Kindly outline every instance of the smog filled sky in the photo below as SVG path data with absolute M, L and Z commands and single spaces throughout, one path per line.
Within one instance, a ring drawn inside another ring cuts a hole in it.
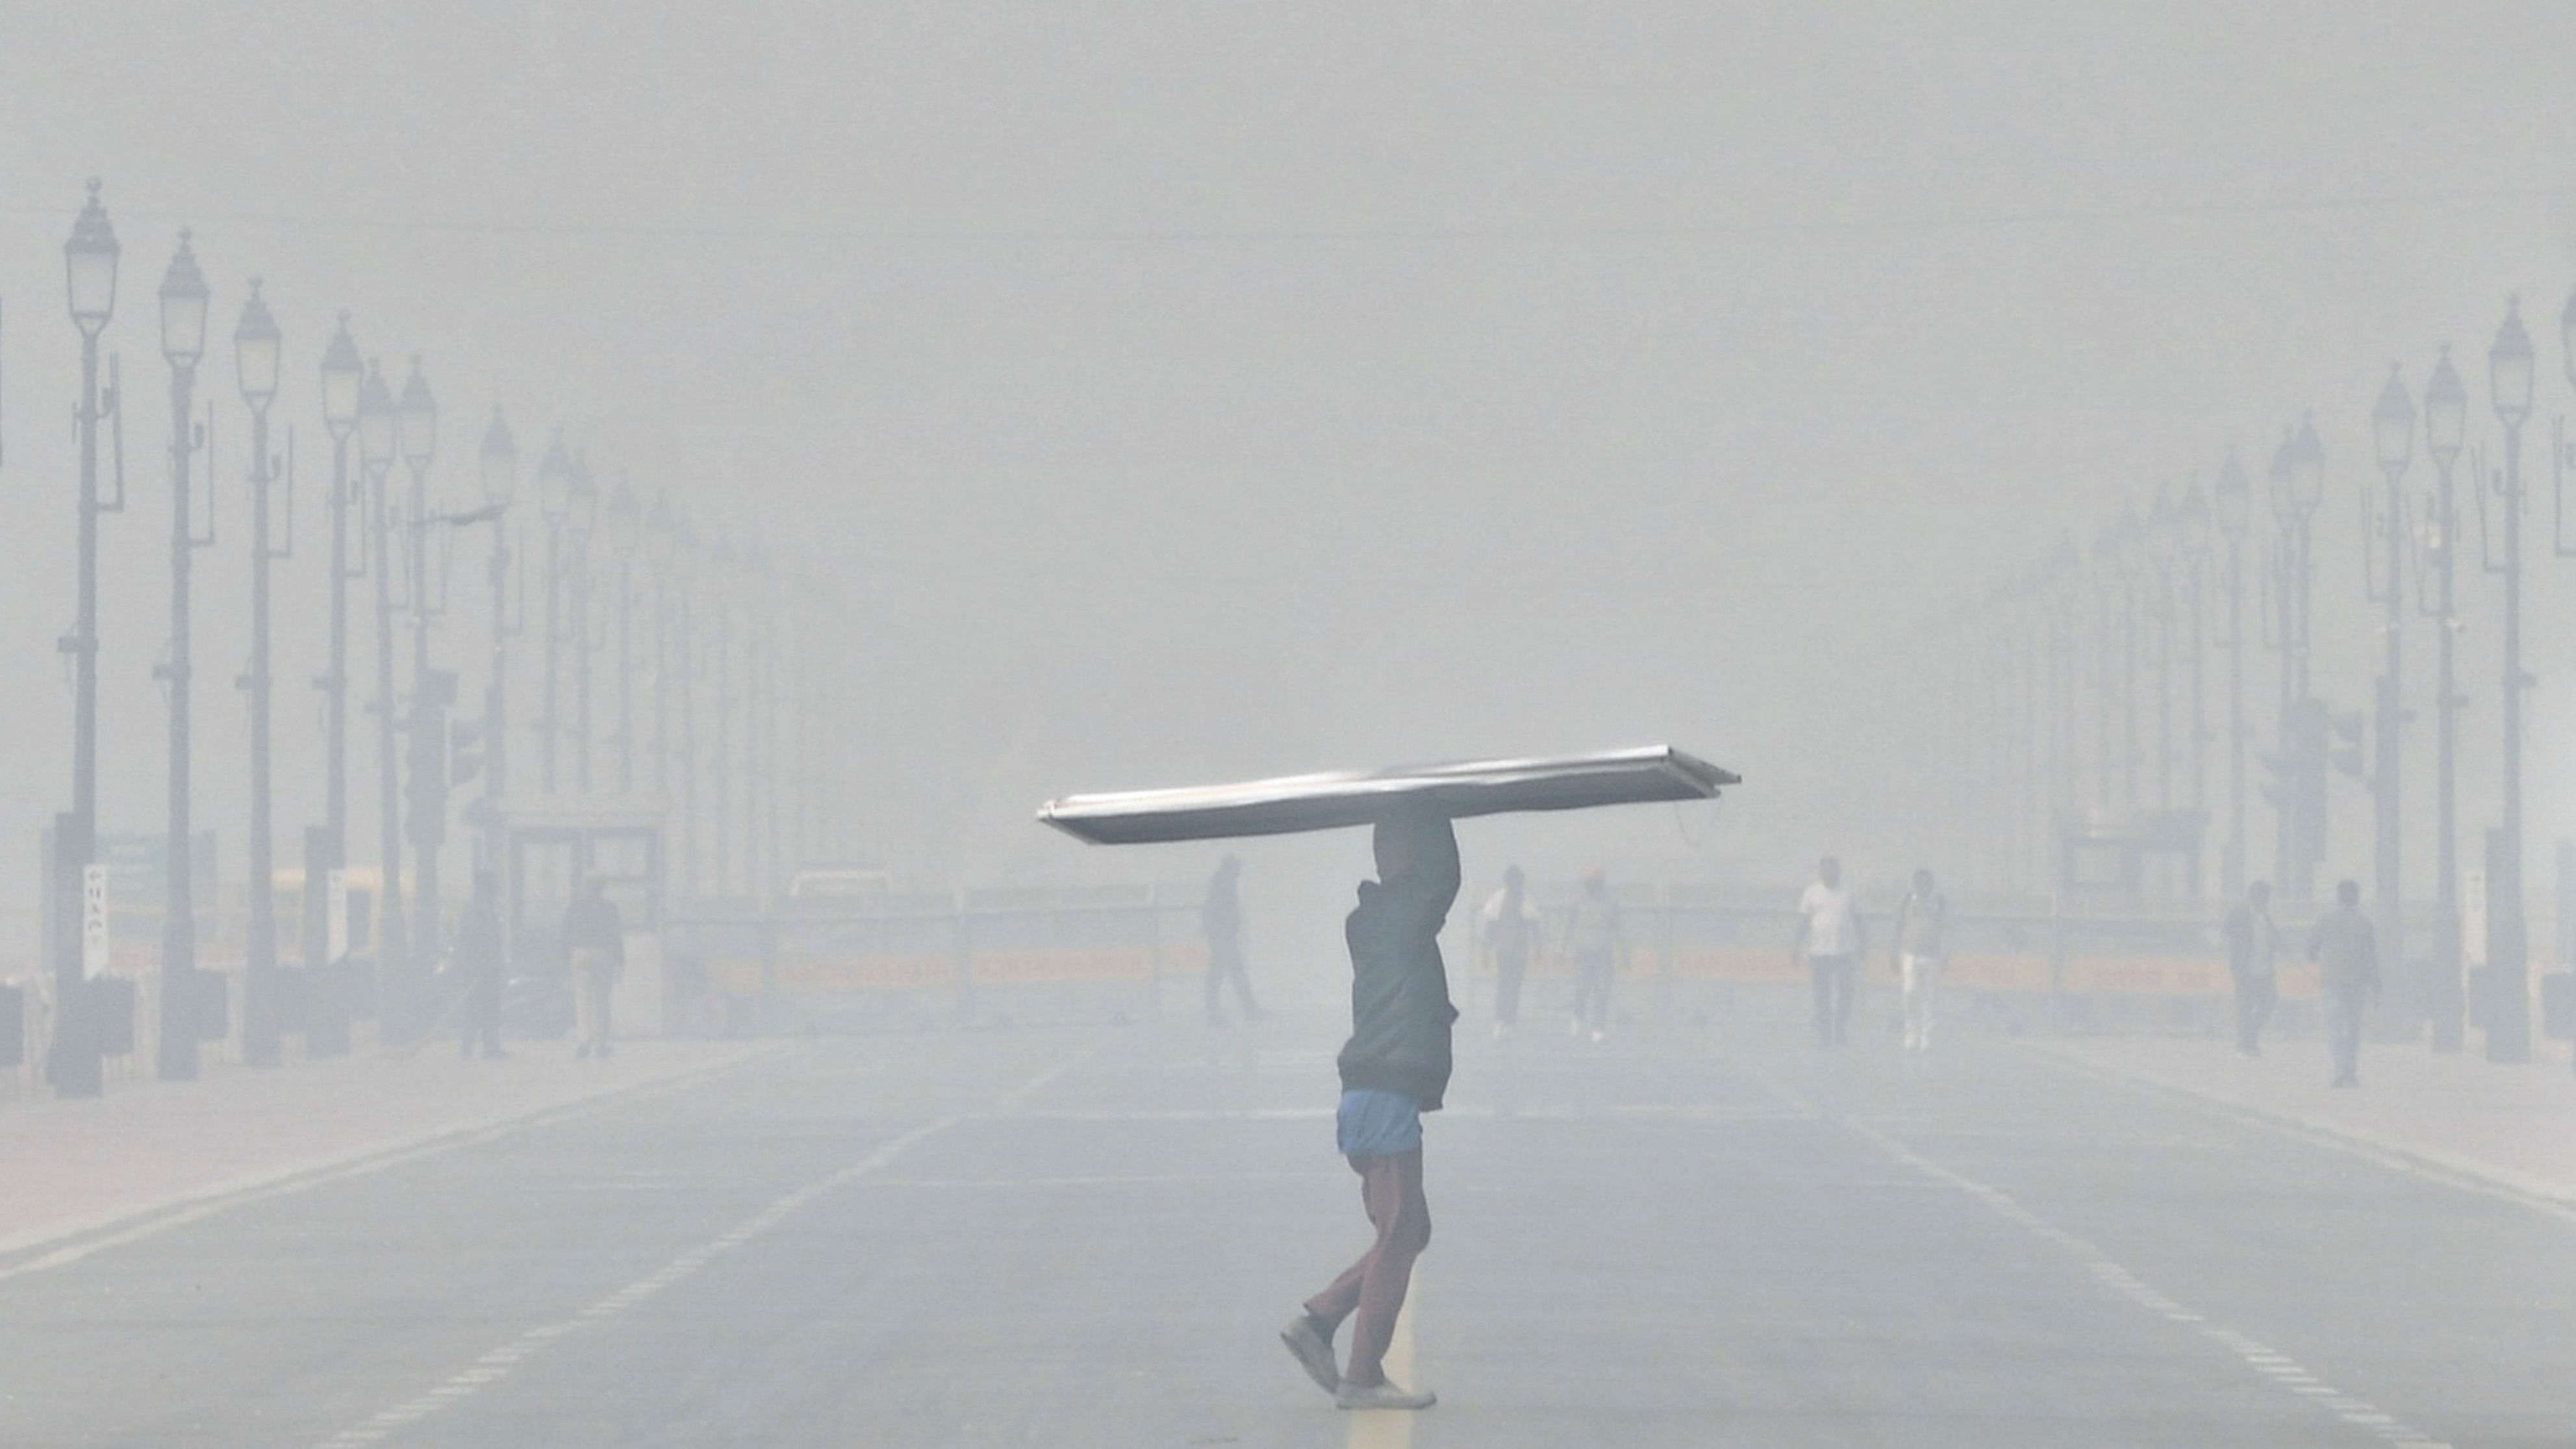
M 1787 884 L 1834 846 L 1870 881 L 1970 851 L 1942 821 L 1941 620 L 2123 505 L 2212 474 L 2233 442 L 2257 477 L 2282 429 L 2312 407 L 2330 459 L 2317 547 L 2318 687 L 2344 709 L 2366 703 L 2376 650 L 2357 539 L 2371 405 L 2394 361 L 2417 389 L 2448 340 L 2472 389 L 2472 444 L 2494 452 L 2483 352 L 2517 288 L 2542 355 L 2531 463 L 2546 493 L 2546 419 L 2567 404 L 2555 324 L 2570 276 L 2576 117 L 2561 101 L 2576 12 L 2539 4 L 2444 16 L 2397 4 L 2081 6 L 1001 5 L 116 5 L 18 15 L 0 63 L 5 526 L 17 568 L 0 610 L 8 864 L 64 800 L 70 700 L 53 642 L 70 621 L 75 333 L 63 315 L 60 244 L 94 175 L 126 249 L 111 346 L 129 378 L 129 511 L 106 526 L 106 827 L 159 829 L 164 718 L 149 670 L 167 630 L 167 375 L 154 349 L 151 292 L 185 224 L 215 289 L 209 365 L 222 545 L 199 565 L 198 810 L 240 870 L 243 413 L 224 340 L 256 273 L 288 337 L 280 421 L 298 432 L 297 558 L 280 570 L 280 749 L 295 762 L 317 749 L 322 441 L 313 368 L 338 310 L 394 382 L 418 352 L 445 410 L 436 492 L 472 501 L 472 444 L 498 402 L 532 461 L 559 425 L 592 459 L 839 598 L 858 708 L 841 743 L 865 854 L 924 884 L 1131 878 L 1198 865 L 1078 850 L 1027 823 L 1049 794 L 1416 759 L 1676 742 L 1747 776 L 1712 823 L 1614 814 L 1492 838 L 1542 866 Z M 2534 839 L 2569 828 L 2563 568 L 2534 570 Z M 2491 819 L 2495 589 L 2464 584 L 2465 825 Z M 441 654 L 479 671 L 481 544 L 461 542 Z M 281 859 L 320 803 L 310 768 L 281 768 Z M 2366 861 L 2367 806 L 2338 784 L 2336 862 Z M 2267 736 L 2270 655 L 2246 659 Z

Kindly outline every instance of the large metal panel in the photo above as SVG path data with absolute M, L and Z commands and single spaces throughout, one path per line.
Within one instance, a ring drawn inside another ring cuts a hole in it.
M 1289 777 L 1236 784 L 1070 796 L 1047 803 L 1038 819 L 1094 844 L 1136 844 L 1305 832 L 1371 824 L 1397 800 L 1420 796 L 1456 818 L 1511 812 L 1563 810 L 1620 804 L 1709 799 L 1740 777 L 1669 746 L 1558 757 L 1477 761 Z

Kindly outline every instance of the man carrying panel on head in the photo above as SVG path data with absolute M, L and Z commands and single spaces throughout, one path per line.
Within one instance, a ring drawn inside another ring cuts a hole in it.
M 1428 805 L 1406 803 L 1379 820 L 1373 841 L 1379 879 L 1359 886 L 1359 903 L 1346 919 L 1345 936 L 1353 967 L 1352 1033 L 1337 1060 L 1343 1091 L 1337 1115 L 1338 1148 L 1361 1180 L 1363 1204 L 1376 1235 L 1371 1247 L 1282 1329 L 1281 1339 L 1311 1377 L 1347 1409 L 1422 1409 L 1436 1402 L 1432 1393 L 1408 1391 L 1387 1381 L 1382 1366 L 1416 1258 L 1430 1240 L 1431 1224 L 1424 1192 L 1421 1113 L 1440 1110 L 1452 1068 L 1451 1029 L 1459 1013 L 1451 1002 L 1438 937 L 1462 882 L 1457 844 L 1449 819 Z M 1357 1315 L 1346 1367 L 1337 1372 L 1331 1344 L 1340 1323 Z

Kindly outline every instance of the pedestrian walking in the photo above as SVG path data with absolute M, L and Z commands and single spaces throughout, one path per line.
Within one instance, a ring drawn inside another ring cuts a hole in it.
M 484 1059 L 500 1059 L 506 1056 L 499 1043 L 505 950 L 496 878 L 488 867 L 476 869 L 471 896 L 460 921 L 453 945 L 453 959 L 464 986 L 465 998 L 460 1030 L 460 1057 L 472 1057 L 479 1050 Z
M 1901 987 L 1905 1051 L 1928 1051 L 1939 980 L 1945 958 L 1947 900 L 1936 889 L 1932 872 L 1926 867 L 1915 870 L 1911 888 L 1897 910 L 1893 962 Z
M 2380 988 L 2380 974 L 2374 927 L 2359 908 L 2360 890 L 2356 881 L 2344 880 L 2337 886 L 2337 905 L 2312 926 L 2307 945 L 2307 958 L 2320 966 L 2321 996 L 2335 1073 L 2331 1086 L 2341 1088 L 2356 1087 L 2361 1027 L 2367 999 Z
M 1292 1319 L 1279 1336 L 1307 1373 L 1345 1409 L 1424 1409 L 1436 1402 L 1433 1393 L 1408 1391 L 1386 1379 L 1383 1363 L 1416 1259 L 1431 1239 L 1431 1222 L 1423 1185 L 1422 1113 L 1440 1110 L 1452 1067 L 1451 1031 L 1458 1013 L 1451 1001 L 1438 938 L 1462 882 L 1456 840 L 1449 819 L 1427 806 L 1406 805 L 1378 821 L 1372 840 L 1379 879 L 1360 885 L 1358 905 L 1346 919 L 1345 936 L 1352 963 L 1352 1034 L 1337 1058 L 1343 1092 L 1337 1114 L 1338 1149 L 1361 1180 L 1362 1201 L 1376 1236 L 1368 1250 Z M 1357 1317 L 1346 1364 L 1337 1371 L 1331 1342 L 1341 1322 Z
M 1814 1031 L 1820 1047 L 1835 1048 L 1845 1043 L 1858 985 L 1859 965 L 1864 949 L 1863 931 L 1848 892 L 1842 887 L 1839 860 L 1828 855 L 1819 862 L 1817 879 L 1808 885 L 1797 903 L 1800 921 L 1791 955 L 1793 966 L 1802 960 L 1810 974 L 1814 1007 Z
M 2276 958 L 2282 944 L 2280 933 L 2269 911 L 2271 892 L 2268 882 L 2257 880 L 2248 886 L 2245 897 L 2231 908 L 2223 926 L 2234 993 L 2237 1051 L 2248 1058 L 2260 1056 L 2260 1036 L 2277 1002 Z
M 1575 968 L 1576 986 L 1571 1027 L 1577 1036 L 1588 1030 L 1593 1041 L 1602 1041 L 1608 1025 L 1612 986 L 1625 951 L 1624 926 L 1617 901 L 1608 889 L 1605 872 L 1597 867 L 1586 872 L 1567 928 L 1566 947 Z
M 1237 856 L 1224 856 L 1208 885 L 1201 912 L 1201 923 L 1209 957 L 1205 986 L 1207 1019 L 1210 1025 L 1224 1025 L 1220 994 L 1225 983 L 1232 982 L 1247 1021 L 1259 1019 L 1263 1014 L 1255 1002 L 1244 961 L 1241 941 L 1242 915 L 1239 891 L 1241 864 Z
M 1517 864 L 1506 868 L 1502 884 L 1485 903 L 1480 915 L 1482 944 L 1496 981 L 1494 1034 L 1498 1037 L 1515 1027 L 1526 971 L 1539 951 L 1543 930 L 1541 918 L 1534 904 L 1526 896 L 1524 871 Z
M 577 996 L 576 1003 L 583 1037 L 578 1056 L 607 1058 L 611 1053 L 611 1007 L 613 992 L 624 966 L 624 935 L 622 918 L 615 904 L 607 898 L 605 878 L 591 876 L 565 915 L 563 934 Z

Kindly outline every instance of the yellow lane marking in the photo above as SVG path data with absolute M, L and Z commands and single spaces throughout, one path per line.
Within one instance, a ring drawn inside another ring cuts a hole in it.
M 1406 1389 L 1416 1389 L 1414 1318 L 1424 1282 L 1417 1267 L 1395 1325 L 1383 1363 L 1387 1380 Z M 1365 1410 L 1352 1412 L 1348 1449 L 1408 1449 L 1412 1441 L 1411 1429 L 1418 1414 L 1403 1410 Z

